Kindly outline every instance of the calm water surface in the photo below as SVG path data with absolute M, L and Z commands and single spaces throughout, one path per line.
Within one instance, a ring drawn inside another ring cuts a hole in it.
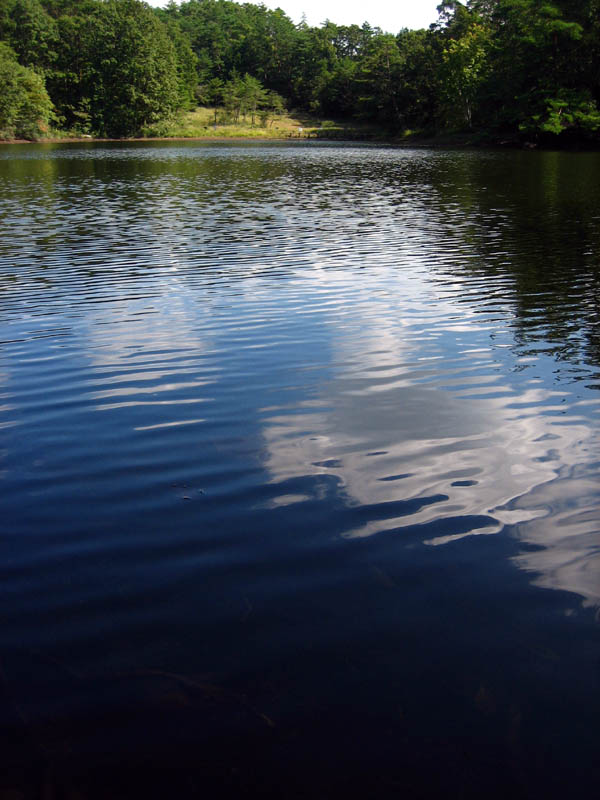
M 132 144 L 0 147 L 0 724 L 5 741 L 3 790 L 79 792 L 78 797 L 251 795 L 286 798 L 381 797 L 580 796 L 598 780 L 600 549 L 600 154 L 412 151 L 360 146 Z

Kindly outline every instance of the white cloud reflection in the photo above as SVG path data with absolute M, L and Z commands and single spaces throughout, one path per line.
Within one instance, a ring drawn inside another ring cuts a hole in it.
M 342 532 L 348 540 L 422 525 L 425 544 L 439 547 L 467 536 L 496 534 L 507 525 L 526 543 L 540 547 L 522 554 L 515 563 L 533 574 L 536 584 L 576 592 L 591 604 L 600 604 L 600 530 L 596 483 L 592 472 L 598 451 L 598 426 L 590 424 L 590 410 L 599 403 L 593 399 L 577 403 L 560 388 L 547 388 L 530 357 L 516 362 L 504 322 L 459 302 L 460 286 L 439 296 L 418 266 L 395 273 L 390 287 L 390 269 L 370 269 L 368 293 L 349 283 L 348 271 L 314 265 L 281 288 L 258 276 L 240 283 L 235 295 L 228 296 L 227 324 L 238 327 L 257 309 L 269 315 L 288 291 L 303 298 L 291 315 L 299 331 L 321 327 L 320 338 L 327 342 L 328 378 L 319 380 L 299 403 L 258 408 L 265 446 L 264 463 L 273 485 L 283 484 L 271 505 L 282 506 L 305 502 L 309 496 L 285 482 L 323 475 L 332 476 L 348 506 L 365 510 L 364 521 Z M 231 342 L 214 340 L 215 326 L 209 301 L 200 311 L 195 290 L 172 273 L 158 314 L 148 313 L 150 300 L 127 300 L 122 317 L 90 328 L 97 409 L 115 409 L 125 406 L 164 406 L 156 418 L 134 429 L 138 432 L 200 423 L 197 406 L 207 398 L 200 387 L 220 381 L 219 348 L 227 352 Z M 499 362 L 507 357 L 532 377 L 509 380 L 510 370 Z M 211 370 L 199 376 L 198 357 L 214 353 Z M 254 346 L 251 336 L 243 347 Z M 313 309 L 306 298 L 313 293 Z M 504 341 L 496 345 L 499 330 Z
M 314 475 L 333 475 L 349 505 L 373 509 L 372 519 L 342 533 L 346 538 L 357 538 L 440 520 L 466 518 L 466 532 L 423 536 L 428 544 L 436 547 L 466 536 L 496 533 L 510 524 L 524 542 L 542 546 L 516 559 L 520 567 L 537 574 L 535 580 L 540 585 L 577 592 L 589 602 L 600 603 L 598 492 L 591 473 L 598 450 L 598 432 L 570 397 L 569 414 L 565 414 L 565 391 L 543 388 L 533 369 L 528 382 L 501 383 L 506 370 L 498 370 L 498 350 L 488 342 L 493 323 L 448 299 L 431 304 L 431 287 L 405 278 L 402 301 L 410 316 L 396 308 L 392 300 L 373 302 L 372 297 L 356 303 L 353 327 L 332 327 L 331 360 L 336 367 L 332 379 L 319 385 L 315 396 L 293 408 L 265 409 L 266 464 L 274 484 Z M 322 273 L 319 284 L 341 293 L 348 276 Z

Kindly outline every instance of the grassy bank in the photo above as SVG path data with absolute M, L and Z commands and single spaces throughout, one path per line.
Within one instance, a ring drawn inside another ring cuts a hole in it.
M 180 115 L 174 120 L 149 128 L 145 133 L 151 137 L 182 138 L 242 138 L 273 139 L 291 138 L 300 139 L 318 138 L 331 139 L 372 139 L 383 138 L 382 131 L 374 126 L 357 122 L 344 122 L 319 118 L 310 115 L 293 113 L 260 117 L 257 113 L 253 123 L 250 113 L 236 122 L 227 116 L 224 109 L 200 107 L 192 111 Z
M 253 121 L 250 113 L 236 121 L 222 108 L 199 107 L 194 110 L 180 113 L 176 117 L 145 129 L 138 139 L 314 139 L 334 141 L 369 141 L 414 147 L 457 147 L 489 145 L 489 141 L 479 134 L 469 133 L 443 133 L 433 136 L 411 131 L 390 135 L 389 131 L 375 125 L 355 120 L 326 119 L 302 113 L 294 113 L 263 116 L 257 113 Z M 45 142 L 78 141 L 110 141 L 74 130 L 54 130 L 36 141 Z M 0 140 L 6 143 L 24 142 L 24 140 Z
M 192 111 L 181 113 L 174 118 L 149 127 L 142 132 L 142 136 L 133 138 L 166 139 L 219 139 L 223 138 L 268 139 L 378 140 L 383 141 L 387 139 L 384 131 L 376 126 L 356 121 L 325 119 L 302 113 L 297 113 L 263 116 L 256 114 L 253 122 L 250 113 L 236 121 L 231 119 L 222 108 L 199 107 Z M 49 131 L 47 135 L 35 141 L 47 142 L 91 140 L 100 141 L 102 137 L 93 137 L 76 130 L 54 130 Z M 0 140 L 6 143 L 25 140 Z

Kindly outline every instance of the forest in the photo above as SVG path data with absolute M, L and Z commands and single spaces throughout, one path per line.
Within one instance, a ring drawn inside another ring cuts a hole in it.
M 391 138 L 413 133 L 435 136 L 445 132 L 467 132 L 485 141 L 558 146 L 576 144 L 597 146 L 600 142 L 600 0 L 451 0 L 441 3 L 437 22 L 428 29 L 385 32 L 368 24 L 344 26 L 328 20 L 318 27 L 295 23 L 280 9 L 229 0 L 185 0 L 156 10 L 140 0 L 0 0 L 0 138 L 37 139 L 60 129 L 74 135 L 123 138 L 144 135 L 156 124 L 199 106 L 225 107 L 232 116 L 276 113 L 285 107 L 310 114 L 370 122 Z

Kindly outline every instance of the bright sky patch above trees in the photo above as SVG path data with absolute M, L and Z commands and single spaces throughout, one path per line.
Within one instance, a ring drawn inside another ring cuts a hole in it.
M 426 28 L 436 21 L 438 0 L 382 0 L 371 0 L 367 5 L 361 0 L 264 0 L 264 5 L 271 9 L 282 8 L 295 23 L 299 23 L 304 13 L 308 25 L 319 25 L 328 19 L 340 25 L 361 24 L 367 20 L 373 27 L 379 27 L 385 32 L 397 33 L 403 28 L 417 29 Z M 149 0 L 150 5 L 157 7 L 164 7 L 168 0 Z

